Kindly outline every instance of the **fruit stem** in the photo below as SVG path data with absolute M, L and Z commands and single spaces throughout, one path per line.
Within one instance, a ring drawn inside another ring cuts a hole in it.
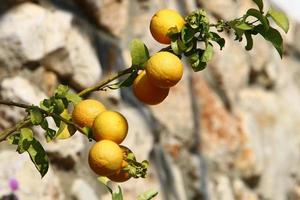
M 79 96 L 85 96 L 92 92 L 101 90 L 102 89 L 109 83 L 125 75 L 131 73 L 135 68 L 133 67 L 131 67 L 124 70 L 118 72 L 110 76 L 106 79 L 102 81 L 94 86 L 87 88 L 78 93 Z

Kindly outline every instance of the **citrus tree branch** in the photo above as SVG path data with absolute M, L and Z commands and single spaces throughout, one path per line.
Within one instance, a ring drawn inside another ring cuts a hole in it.
M 0 142 L 4 140 L 10 135 L 14 132 L 24 127 L 30 125 L 27 123 L 23 124 L 25 121 L 25 120 L 21 120 L 16 126 L 3 130 L 5 131 L 0 132 Z M 82 128 L 77 125 L 71 121 L 64 118 L 59 115 L 56 114 L 48 111 L 46 111 L 38 107 L 37 107 L 44 115 L 45 113 L 45 117 L 49 116 L 58 118 L 65 123 L 69 125 L 73 126 L 80 132 L 84 134 L 86 134 L 85 133 Z M 33 107 L 31 105 L 4 100 L 0 99 L 0 104 L 5 105 L 18 107 L 26 109 Z M 30 123 L 30 117 L 27 117 L 25 122 L 29 121 Z M 21 124 L 19 124 L 20 122 Z
M 6 105 L 9 106 L 13 106 L 27 109 L 28 108 L 31 106 L 26 104 L 14 102 L 13 101 L 0 99 L 0 104 Z
M 78 93 L 79 96 L 85 96 L 92 92 L 101 90 L 102 89 L 109 83 L 127 74 L 129 74 L 136 68 L 132 67 L 131 67 L 124 70 L 117 72 L 117 73 L 110 76 L 106 79 L 102 81 L 94 86 L 87 88 Z
M 31 123 L 30 118 L 26 117 L 24 119 L 20 121 L 12 127 L 8 128 L 1 132 L 0 133 L 0 142 L 4 141 L 8 138 L 7 137 L 11 135 L 15 132 L 19 130 L 24 127 L 29 126 Z

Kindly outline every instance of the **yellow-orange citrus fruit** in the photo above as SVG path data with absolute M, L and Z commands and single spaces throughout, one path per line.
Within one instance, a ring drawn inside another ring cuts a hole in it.
M 169 32 L 171 28 L 173 28 L 177 29 L 177 32 L 180 32 L 183 27 L 185 23 L 184 19 L 182 17 L 177 11 L 169 9 L 162 9 L 157 12 L 152 18 L 150 24 L 150 31 L 155 40 L 163 44 L 170 44 L 171 42 L 170 38 L 167 35 Z
M 106 110 L 105 106 L 101 103 L 98 101 L 91 99 L 86 99 L 75 105 L 72 115 L 72 119 L 75 123 L 81 127 L 92 127 L 94 119 L 95 119 L 97 115 Z
M 71 137 L 76 132 L 76 128 L 74 126 L 68 125 L 63 122 L 61 122 L 60 128 L 62 128 L 64 126 L 63 130 L 60 133 L 56 138 L 57 139 L 66 139 Z M 59 115 L 62 117 L 68 120 L 72 119 L 71 118 L 69 114 L 67 109 L 66 109 Z
M 146 72 L 147 76 L 151 82 L 152 83 L 158 87 L 163 88 L 168 88 L 173 86 L 182 78 L 183 72 L 183 66 L 181 61 L 178 57 L 171 53 L 169 52 L 163 51 L 155 54 L 147 61 L 146 68 Z
M 169 92 L 169 88 L 160 88 L 152 84 L 150 80 L 148 78 L 145 71 L 142 71 L 137 77 L 134 81 L 133 86 L 133 92 L 138 99 L 142 102 L 146 104 L 153 105 L 159 104 L 160 103 L 168 96 Z
M 126 119 L 123 115 L 118 112 L 112 111 L 104 111 L 101 113 L 95 118 L 92 129 L 93 131 L 93 138 L 97 141 L 104 140 L 104 139 L 113 141 L 119 144 L 124 140 L 127 135 L 128 129 L 128 123 Z
M 115 173 L 111 175 L 108 176 L 108 177 L 111 181 L 118 182 L 124 182 L 130 179 L 131 177 L 129 173 L 123 170 L 123 168 L 124 168 L 129 164 L 124 160 L 123 160 L 121 169 Z M 128 148 L 124 146 L 120 145 L 121 150 L 122 148 L 123 154 L 123 159 L 124 159 L 129 155 L 127 154 L 132 153 L 132 151 Z
M 121 148 L 115 142 L 108 140 L 102 140 L 100 141 L 95 143 L 91 148 L 89 152 L 89 156 L 88 161 L 91 169 L 97 174 L 101 176 L 107 176 L 112 174 L 115 173 L 121 169 L 123 160 L 123 153 Z

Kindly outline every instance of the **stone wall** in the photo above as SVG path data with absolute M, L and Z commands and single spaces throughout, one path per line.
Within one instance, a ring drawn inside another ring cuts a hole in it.
M 138 194 L 149 189 L 157 189 L 160 195 L 155 199 L 178 200 L 271 200 L 300 200 L 300 80 L 300 44 L 298 40 L 300 33 L 300 26 L 292 20 L 289 34 L 284 37 L 286 51 L 282 61 L 273 48 L 261 38 L 255 38 L 254 49 L 250 52 L 245 51 L 243 45 L 233 41 L 234 36 L 225 34 L 226 46 L 222 52 L 216 48 L 214 58 L 203 72 L 193 73 L 186 64 L 184 76 L 180 83 L 170 91 L 168 98 L 161 105 L 149 107 L 138 102 L 132 94 L 131 88 L 126 88 L 119 91 L 97 92 L 90 96 L 104 102 L 107 107 L 117 110 L 126 116 L 129 123 L 129 133 L 125 144 L 133 150 L 139 160 L 149 159 L 151 163 L 148 178 L 144 180 L 133 179 L 121 185 L 124 190 L 124 199 L 135 199 Z M 150 18 L 156 10 L 167 7 L 175 9 L 184 14 L 201 7 L 209 11 L 212 21 L 219 18 L 230 19 L 242 15 L 245 10 L 253 5 L 251 0 L 216 0 L 212 1 L 198 0 L 165 0 L 75 0 L 71 1 L 49 0 L 1 0 L 0 11 L 0 97 L 28 103 L 36 103 L 50 95 L 59 83 L 68 84 L 75 92 L 94 84 L 109 74 L 130 65 L 128 46 L 131 39 L 140 38 L 146 43 L 152 53 L 164 47 L 153 40 L 148 30 Z M 9 192 L 7 183 L 10 178 L 15 178 L 21 183 L 17 194 L 21 200 L 62 200 L 69 199 L 86 200 L 111 199 L 106 189 L 97 182 L 96 175 L 92 173 L 87 164 L 87 154 L 91 143 L 78 132 L 71 139 L 52 143 L 43 142 L 51 161 L 50 171 L 42 180 L 27 155 L 18 155 L 13 147 L 5 143 L 0 143 L 0 196 Z M 0 105 L 0 130 L 11 126 L 25 114 L 22 110 Z M 43 141 L 41 130 L 36 130 L 37 136 Z

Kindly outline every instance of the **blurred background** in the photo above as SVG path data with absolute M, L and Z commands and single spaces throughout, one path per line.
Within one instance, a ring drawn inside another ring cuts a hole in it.
M 150 159 L 149 177 L 145 179 L 132 179 L 122 185 L 125 200 L 136 199 L 137 195 L 149 189 L 159 190 L 158 200 L 300 200 L 300 24 L 298 23 L 300 6 L 298 0 L 274 0 L 274 2 L 264 1 L 267 9 L 272 5 L 282 9 L 290 16 L 290 32 L 284 38 L 285 53 L 282 61 L 273 47 L 259 36 L 254 39 L 254 49 L 250 52 L 245 52 L 243 44 L 233 41 L 234 35 L 222 34 L 226 39 L 225 49 L 221 52 L 215 47 L 215 56 L 204 71 L 193 74 L 186 64 L 183 79 L 173 88 L 165 101 L 159 105 L 149 107 L 138 102 L 130 88 L 114 91 L 94 93 L 91 97 L 100 100 L 110 109 L 120 111 L 129 121 L 129 133 L 124 143 L 134 151 L 138 160 Z M 116 0 L 0 0 L 0 98 L 35 104 L 50 95 L 58 84 L 67 84 L 75 91 L 79 91 L 98 82 L 107 75 L 130 66 L 129 42 L 134 38 L 142 39 L 152 53 L 164 47 L 153 40 L 149 30 L 149 23 L 153 13 L 162 8 L 172 8 L 184 15 L 200 7 L 207 10 L 212 21 L 219 19 L 229 20 L 243 15 L 247 9 L 254 6 L 251 0 Z M 42 131 L 37 129 L 36 133 L 48 153 L 51 163 L 49 171 L 42 180 L 27 154 L 18 155 L 14 147 L 5 142 L 0 144 L 0 197 L 13 191 L 20 200 L 106 200 L 111 199 L 106 189 L 97 181 L 96 176 L 88 167 L 87 154 L 91 145 L 85 137 L 78 133 L 68 140 L 45 143 Z M 13 107 L 0 106 L 0 130 L 10 127 L 25 115 L 24 111 Z

